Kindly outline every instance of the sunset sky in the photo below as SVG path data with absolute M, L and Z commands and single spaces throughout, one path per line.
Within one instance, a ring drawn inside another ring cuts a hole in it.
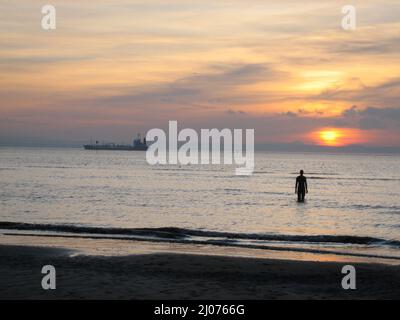
M 50 1 L 43 3 L 33 0 L 0 2 L 0 143 L 28 141 L 87 141 L 91 138 L 126 143 L 138 132 L 144 133 L 151 128 L 167 128 L 169 120 L 178 120 L 179 128 L 255 128 L 256 143 L 284 143 L 297 142 L 336 146 L 355 144 L 400 147 L 400 0 L 351 1 L 357 11 L 357 30 L 348 31 L 341 29 L 342 7 L 348 1 L 248 0 L 244 1 L 222 0 L 168 0 L 127 1 L 121 0 L 76 1 Z M 41 6 L 46 3 L 54 5 L 57 11 L 57 29 L 49 32 L 41 29 Z

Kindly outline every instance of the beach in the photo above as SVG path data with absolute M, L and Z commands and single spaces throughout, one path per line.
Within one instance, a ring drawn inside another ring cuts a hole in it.
M 229 252 L 225 249 L 197 247 L 192 245 L 173 246 L 164 244 L 129 243 L 131 254 L 118 252 L 117 242 L 104 243 L 97 240 L 81 240 L 79 245 L 70 244 L 75 249 L 69 249 L 60 240 L 46 244 L 38 242 L 36 246 L 17 245 L 18 241 L 14 241 L 15 245 L 9 245 L 10 239 L 2 240 L 0 250 L 0 299 L 140 299 L 208 299 L 212 300 L 227 299 L 400 299 L 400 266 L 377 263 L 353 262 L 330 259 L 330 257 L 310 258 L 314 261 L 292 257 L 281 259 L 282 253 L 259 252 L 255 248 Z M 345 264 L 353 264 L 357 273 L 357 290 L 344 290 L 341 286 L 342 275 L 341 270 Z M 43 290 L 41 286 L 42 277 L 41 270 L 44 265 L 53 265 L 56 270 L 56 290 Z M 86 249 L 95 245 L 106 248 L 105 254 L 101 255 Z M 107 250 L 113 247 L 115 254 L 107 254 Z M 121 243 L 122 250 L 128 245 Z

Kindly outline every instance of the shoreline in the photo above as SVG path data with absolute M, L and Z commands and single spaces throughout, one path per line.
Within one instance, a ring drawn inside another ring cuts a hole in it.
M 281 234 L 247 233 L 192 229 L 175 227 L 137 228 L 128 228 L 85 226 L 62 224 L 39 224 L 2 221 L 0 225 L 0 245 L 6 239 L 5 244 L 23 244 L 28 243 L 45 245 L 56 242 L 67 248 L 85 242 L 94 242 L 92 249 L 97 247 L 96 242 L 112 241 L 118 245 L 127 248 L 125 254 L 136 253 L 128 248 L 135 243 L 147 243 L 148 250 L 152 252 L 152 247 L 167 246 L 179 246 L 186 247 L 195 246 L 202 247 L 204 253 L 212 252 L 221 248 L 227 252 L 231 251 L 254 252 L 258 251 L 265 252 L 267 257 L 273 254 L 279 258 L 290 259 L 294 256 L 294 261 L 305 256 L 308 260 L 315 261 L 323 260 L 327 261 L 326 257 L 333 261 L 352 261 L 400 265 L 400 257 L 398 249 L 400 245 L 400 241 L 390 240 L 370 236 L 326 234 Z M 20 238 L 19 242 L 14 240 Z
M 63 245 L 60 238 L 50 244 L 46 238 L 42 243 L 26 242 L 26 237 L 21 237 L 29 246 L 18 242 L 14 237 L 14 245 L 9 238 L 2 236 L 0 240 L 0 299 L 140 299 L 209 299 L 213 300 L 228 299 L 258 300 L 267 299 L 400 299 L 400 266 L 347 260 L 340 261 L 330 260 L 327 256 L 311 261 L 309 256 L 298 256 L 288 257 L 276 252 L 260 252 L 254 249 L 242 250 L 224 250 L 220 248 L 205 248 L 204 246 L 137 243 L 125 244 L 109 240 L 83 240 Z M 41 287 L 41 268 L 46 264 L 55 265 L 57 276 L 57 289 L 45 291 Z M 342 266 L 350 264 L 356 268 L 357 290 L 345 290 L 341 288 Z
M 396 256 L 375 255 L 360 248 L 349 251 L 342 251 L 313 248 L 304 248 L 288 246 L 266 246 L 240 245 L 225 243 L 201 241 L 183 241 L 174 239 L 128 238 L 116 236 L 110 236 L 63 234 L 41 234 L 2 232 L 0 235 L 0 245 L 9 245 L 26 246 L 27 242 L 30 246 L 49 247 L 53 247 L 66 250 L 74 250 L 79 254 L 89 255 L 112 256 L 130 255 L 141 253 L 184 253 L 204 255 L 213 255 L 263 258 L 283 260 L 346 262 L 371 263 L 375 264 L 400 265 L 400 258 Z

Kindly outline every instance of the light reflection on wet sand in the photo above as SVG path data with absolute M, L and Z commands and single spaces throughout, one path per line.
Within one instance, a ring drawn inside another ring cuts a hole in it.
M 159 243 L 140 241 L 128 241 L 100 239 L 65 238 L 61 237 L 49 238 L 51 237 L 30 236 L 0 235 L 0 245 L 33 246 L 59 248 L 71 250 L 70 255 L 119 256 L 159 253 L 174 253 L 189 254 L 212 255 L 238 257 L 259 258 L 283 260 L 318 261 L 322 262 L 365 263 L 400 265 L 400 260 L 364 257 L 346 256 L 330 254 L 321 254 L 302 252 L 281 251 L 254 249 L 231 247 L 224 247 L 209 245 L 186 244 L 174 243 Z

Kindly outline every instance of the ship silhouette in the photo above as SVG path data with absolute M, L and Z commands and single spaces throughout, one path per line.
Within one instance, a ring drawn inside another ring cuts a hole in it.
M 134 137 L 132 144 L 124 144 L 106 143 L 102 143 L 100 144 L 97 140 L 95 143 L 87 144 L 83 145 L 84 149 L 89 150 L 103 150 L 118 151 L 116 150 L 123 151 L 146 151 L 148 148 L 146 141 L 146 138 L 141 139 L 141 137 L 139 133 L 135 139 Z

